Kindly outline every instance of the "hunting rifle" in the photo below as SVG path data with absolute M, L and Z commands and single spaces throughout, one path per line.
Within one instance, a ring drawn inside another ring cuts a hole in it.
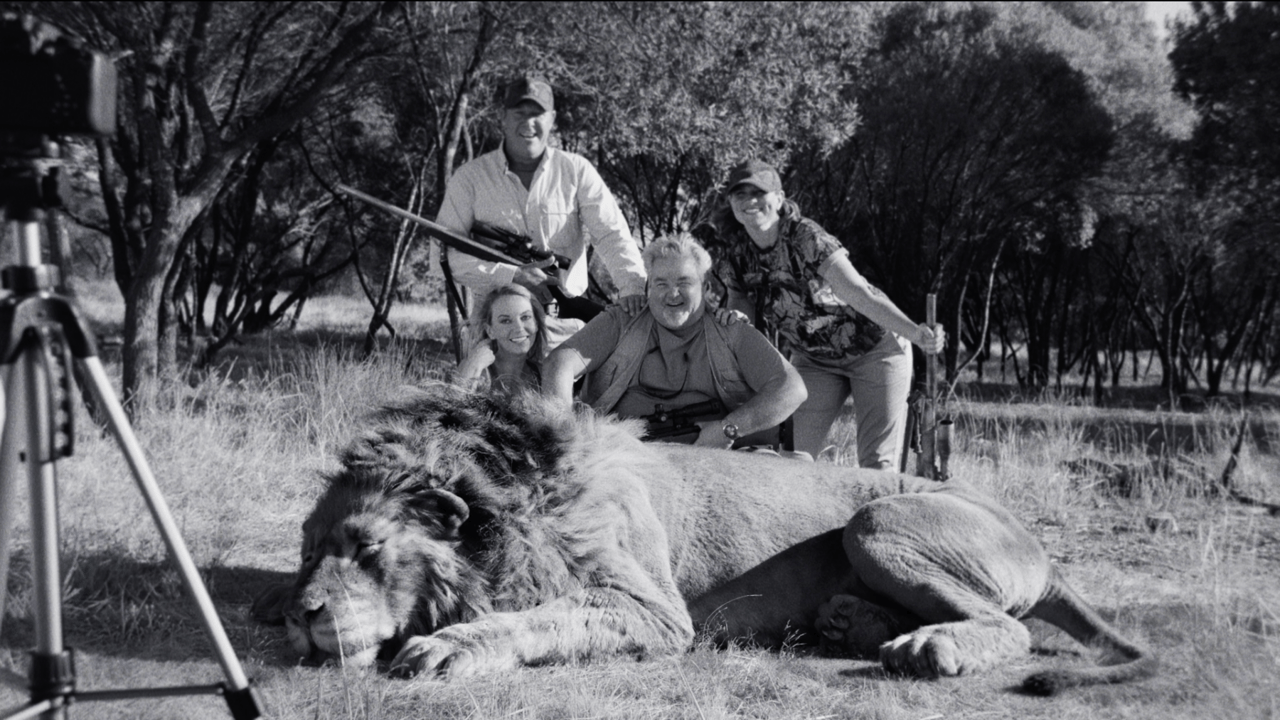
M 697 436 L 701 429 L 697 422 L 723 418 L 727 414 L 724 405 L 718 400 L 713 399 L 669 410 L 661 404 L 657 404 L 653 413 L 638 418 L 647 422 L 646 441 L 665 440 L 691 435 Z
M 478 221 L 474 222 L 470 236 L 409 212 L 345 185 L 337 184 L 338 190 L 384 211 L 415 223 L 424 228 L 428 234 L 446 246 L 482 260 L 505 263 L 518 266 L 535 266 L 546 269 L 549 274 L 567 270 L 572 263 L 570 258 L 539 247 L 531 237 Z M 558 286 L 558 282 L 554 280 L 546 285 L 547 296 L 541 297 L 549 315 L 561 314 L 561 309 L 573 311 L 565 317 L 589 319 L 602 310 L 603 306 L 587 297 L 571 297 L 564 294 Z M 552 302 L 557 308 L 552 311 Z
M 389 213 L 416 223 L 425 229 L 431 237 L 435 238 L 445 245 L 483 260 L 519 265 L 528 264 L 518 259 L 484 243 L 439 224 L 390 204 L 343 184 L 337 184 L 337 190 Z

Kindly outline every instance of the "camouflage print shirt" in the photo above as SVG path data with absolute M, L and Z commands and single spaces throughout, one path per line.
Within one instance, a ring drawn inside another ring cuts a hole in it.
M 778 242 L 768 249 L 760 250 L 739 225 L 707 245 L 715 261 L 712 272 L 728 291 L 746 295 L 758 317 L 764 317 L 767 335 L 779 334 L 779 345 L 817 359 L 835 360 L 857 357 L 874 347 L 884 336 L 885 330 L 838 299 L 823 276 L 832 260 L 849 253 L 837 240 L 813 221 L 798 215 L 780 219 Z

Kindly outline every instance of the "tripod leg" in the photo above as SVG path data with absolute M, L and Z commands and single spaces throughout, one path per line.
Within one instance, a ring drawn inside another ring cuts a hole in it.
M 2 629 L 7 592 L 7 582 L 9 570 L 10 544 L 16 516 L 18 464 L 18 443 L 11 437 L 7 428 L 7 382 L 12 373 L 12 367 L 6 366 L 0 382 L 0 629 Z
M 260 717 L 259 704 L 221 623 L 208 593 L 180 534 L 124 412 L 113 391 L 99 358 L 90 356 L 78 361 L 88 380 L 88 384 L 101 409 L 105 411 L 109 426 L 131 469 L 134 479 L 142 492 L 171 557 L 176 565 L 189 596 L 199 609 L 200 617 L 230 688 L 225 695 L 233 716 L 239 720 Z
M 29 499 L 32 522 L 34 606 L 37 627 L 36 652 L 51 656 L 63 652 L 62 613 L 56 485 L 55 459 L 46 455 L 50 420 L 48 414 L 51 404 L 47 372 L 41 362 L 40 349 L 29 346 L 23 353 L 21 362 L 25 370 L 27 440 L 26 445 L 26 462 L 29 481 Z
M 48 707 L 38 715 L 45 720 L 57 720 L 65 717 L 64 699 L 74 691 L 74 674 L 70 655 L 63 643 L 61 587 L 56 489 L 56 458 L 51 448 L 50 429 L 51 394 L 43 347 L 28 336 L 23 339 L 16 361 L 6 367 L 6 412 L 3 440 L 0 444 L 0 472 L 4 472 L 4 529 L 0 531 L 8 536 L 14 517 L 13 507 L 17 478 L 24 475 L 28 478 L 31 522 L 33 587 L 32 610 L 35 622 L 36 638 L 29 681 L 32 703 L 44 703 Z M 2 565 L 8 566 L 8 538 L 4 537 Z M 7 567 L 5 573 L 0 580 L 7 580 Z

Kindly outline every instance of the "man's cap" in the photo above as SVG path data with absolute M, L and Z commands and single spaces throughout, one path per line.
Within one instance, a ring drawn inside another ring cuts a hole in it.
M 508 85 L 504 93 L 503 103 L 505 108 L 510 109 L 527 100 L 535 102 L 546 111 L 554 110 L 554 101 L 552 89 L 549 84 L 542 80 L 528 77 L 524 77 L 517 80 Z
M 731 168 L 726 184 L 727 191 L 731 192 L 739 185 L 748 184 L 766 192 L 773 192 L 782 190 L 782 185 L 779 173 L 770 165 L 758 159 L 749 159 Z

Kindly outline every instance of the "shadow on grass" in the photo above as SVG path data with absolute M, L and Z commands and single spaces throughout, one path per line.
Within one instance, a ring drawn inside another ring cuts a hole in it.
M 310 329 L 295 331 L 274 330 L 247 337 L 222 349 L 210 365 L 193 371 L 197 377 L 207 373 L 215 373 L 230 380 L 238 380 L 252 373 L 264 374 L 278 358 L 297 359 L 322 350 L 358 360 L 364 357 L 365 335 L 361 332 L 330 329 Z M 456 362 L 446 328 L 443 335 L 433 334 L 419 338 L 403 337 L 393 340 L 382 336 L 374 353 L 397 349 L 408 359 L 408 364 L 404 369 L 407 375 L 414 371 L 423 373 L 432 368 L 452 368 Z
M 142 561 L 116 552 L 101 552 L 78 556 L 63 566 L 62 615 L 66 646 L 103 656 L 171 662 L 215 657 L 205 631 L 197 604 L 187 594 L 178 572 L 165 560 Z M 225 632 L 241 661 L 251 656 L 268 665 L 293 665 L 282 630 L 255 622 L 249 615 L 250 602 L 263 590 L 293 581 L 291 573 L 239 566 L 216 566 L 199 569 L 200 575 Z M 12 554 L 8 599 L 0 643 L 14 649 L 34 647 L 36 640 L 35 618 L 32 607 L 32 567 L 30 554 L 24 550 Z
M 865 663 L 855 667 L 843 669 L 837 672 L 840 677 L 848 679 L 859 679 L 892 682 L 902 680 L 901 676 L 889 672 L 877 662 L 867 661 L 857 661 Z

